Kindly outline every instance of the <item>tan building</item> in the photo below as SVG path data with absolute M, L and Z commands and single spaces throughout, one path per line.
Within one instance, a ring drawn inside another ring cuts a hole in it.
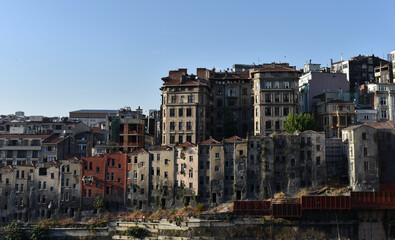
M 198 68 L 198 75 L 188 75 L 186 69 L 178 69 L 180 70 L 170 71 L 168 77 L 161 78 L 164 82 L 160 89 L 162 92 L 162 103 L 161 107 L 162 117 L 162 121 L 161 125 L 162 131 L 162 144 L 172 146 L 185 142 L 190 142 L 195 144 L 210 136 L 210 118 L 211 120 L 210 111 L 211 104 L 210 91 L 207 81 L 205 79 L 205 70 L 200 73 Z
M 379 191 L 379 175 L 378 152 L 378 148 L 375 128 L 367 125 L 355 125 L 342 130 L 343 133 L 342 140 L 345 147 L 345 152 L 348 160 L 349 172 L 349 179 L 350 187 L 355 191 Z
M 334 100 L 327 102 L 320 102 L 316 103 L 315 107 L 316 111 L 316 118 L 318 125 L 319 130 L 325 132 L 325 138 L 340 138 L 342 133 L 341 130 L 355 123 L 356 119 L 355 104 L 351 102 L 347 101 L 339 100 Z
M 390 121 L 395 121 L 395 83 L 376 83 L 374 84 L 367 84 L 367 97 L 368 103 L 376 109 L 378 114 L 377 119 L 379 122 Z
M 130 157 L 132 166 L 131 167 L 131 174 L 129 194 L 128 194 L 127 198 L 129 201 L 129 206 L 134 209 L 139 209 L 144 210 L 148 209 L 151 203 L 149 196 L 151 195 L 149 193 L 151 185 L 151 171 L 150 173 L 152 158 L 154 157 L 145 149 L 140 149 L 131 153 Z
M 198 146 L 188 142 L 184 143 L 176 146 L 176 154 L 175 167 L 176 179 L 175 183 L 178 188 L 181 189 L 181 192 L 185 198 L 186 203 L 189 203 L 191 201 L 191 197 L 198 195 L 199 191 L 199 184 L 198 180 L 199 178 L 198 173 L 199 167 L 198 150 Z
M 176 175 L 178 174 L 175 170 L 175 156 L 176 152 L 174 148 L 167 146 L 163 146 L 152 149 L 149 151 L 152 156 L 151 167 L 151 187 L 150 196 L 152 205 L 151 208 L 171 208 L 175 204 L 174 200 L 175 188 L 175 183 Z
M 33 212 L 36 219 L 45 218 L 50 218 L 57 214 L 60 204 L 60 187 L 59 180 L 60 182 L 59 166 L 57 161 L 53 161 L 46 163 L 39 163 L 34 169 L 34 189 L 35 187 L 34 196 L 34 202 L 32 206 Z M 69 182 L 66 183 L 69 184 Z
M 258 134 L 268 135 L 273 132 L 278 131 L 283 131 L 283 124 L 290 112 L 294 114 L 298 112 L 298 88 L 299 72 L 290 67 L 278 67 L 274 66 L 268 68 L 256 69 L 250 70 L 251 78 L 253 79 L 254 117 L 254 135 L 260 135 Z
M 74 159 L 64 160 L 58 161 L 58 168 L 59 178 L 58 182 L 59 202 L 59 214 L 68 217 L 75 217 L 78 210 L 81 206 L 80 196 L 81 190 L 81 161 L 75 158 Z

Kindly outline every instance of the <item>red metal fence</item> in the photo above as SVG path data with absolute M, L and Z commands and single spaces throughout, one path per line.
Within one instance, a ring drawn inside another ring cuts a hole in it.
M 277 217 L 294 218 L 301 217 L 302 215 L 301 205 L 299 204 L 293 204 L 285 203 L 283 204 L 272 204 L 272 215 L 273 217 Z
M 354 209 L 394 209 L 395 207 L 395 192 L 351 192 L 351 208 Z
M 318 209 L 323 210 L 348 210 L 351 208 L 350 205 L 350 197 L 346 196 L 302 196 L 301 199 L 302 210 L 306 210 L 309 209 L 314 210 Z

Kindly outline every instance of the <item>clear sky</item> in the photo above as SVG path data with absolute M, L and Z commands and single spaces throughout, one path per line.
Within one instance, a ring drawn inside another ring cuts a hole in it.
M 382 56 L 395 49 L 395 0 L 372 1 L 368 0 L 299 1 L 293 0 L 271 1 L 174 0 L 143 1 L 121 0 L 69 0 L 65 1 L 57 0 L 0 0 L 0 87 L 1 91 L 0 114 L 8 114 L 23 111 L 28 115 L 67 116 L 70 111 L 82 109 L 118 109 L 124 106 L 135 108 L 141 106 L 145 113 L 149 109 L 159 109 L 161 101 L 160 93 L 161 77 L 167 76 L 169 70 L 185 68 L 194 73 L 198 67 L 222 69 L 229 68 L 235 63 L 277 62 L 286 60 L 300 69 L 308 59 L 327 67 L 331 58 L 339 60 L 342 53 L 345 59 L 361 54 Z

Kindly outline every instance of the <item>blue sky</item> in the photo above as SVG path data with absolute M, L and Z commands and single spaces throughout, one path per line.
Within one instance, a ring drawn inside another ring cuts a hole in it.
M 1 91 L 0 114 L 8 114 L 24 110 L 26 115 L 67 116 L 70 111 L 81 109 L 117 109 L 124 106 L 141 107 L 146 111 L 160 108 L 160 95 L 161 77 L 167 76 L 169 70 L 186 67 L 191 72 L 195 72 L 197 67 L 222 69 L 229 68 L 235 63 L 244 63 L 248 64 L 262 62 L 284 61 L 284 55 L 289 63 L 301 68 L 308 59 L 327 67 L 331 58 L 338 61 L 342 53 L 345 59 L 360 54 L 383 56 L 395 49 L 394 13 L 395 1 L 296 1 L 292 0 L 278 1 L 207 1 L 203 0 L 195 1 L 133 1 L 129 0 L 103 1 L 98 0 L 36 1 L 0 1 L 0 75 Z

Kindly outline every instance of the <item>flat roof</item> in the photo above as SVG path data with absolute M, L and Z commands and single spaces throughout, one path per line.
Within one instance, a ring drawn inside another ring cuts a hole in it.
M 69 113 L 117 113 L 118 110 L 110 110 L 94 109 L 80 109 L 82 110 L 72 111 Z

